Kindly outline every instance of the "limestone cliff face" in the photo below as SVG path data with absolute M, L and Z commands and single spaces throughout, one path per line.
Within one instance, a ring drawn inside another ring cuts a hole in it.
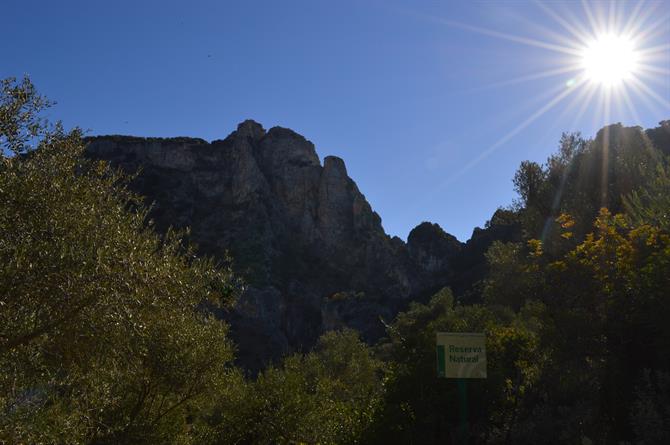
M 388 320 L 411 299 L 440 284 L 440 270 L 449 268 L 448 259 L 430 259 L 433 253 L 428 241 L 409 250 L 404 242 L 385 234 L 380 220 L 347 172 L 344 160 L 328 155 L 322 165 L 312 143 L 289 129 L 275 127 L 266 132 L 257 122 L 245 121 L 225 139 L 211 142 L 192 138 L 142 138 L 122 136 L 101 136 L 88 138 L 88 155 L 106 160 L 130 173 L 139 172 L 132 186 L 154 206 L 151 214 L 159 231 L 171 227 L 191 227 L 191 241 L 197 245 L 199 252 L 221 258 L 229 251 L 235 268 L 246 280 L 248 287 L 234 311 L 222 315 L 231 322 L 232 332 L 238 343 L 241 362 L 251 368 L 260 368 L 270 360 L 288 351 L 310 347 L 322 331 L 347 325 L 359 329 L 364 337 L 373 340 L 384 333 L 380 317 Z M 447 239 L 444 249 L 458 249 L 458 241 Z

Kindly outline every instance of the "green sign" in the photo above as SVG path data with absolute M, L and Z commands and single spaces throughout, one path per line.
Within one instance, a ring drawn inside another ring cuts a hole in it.
M 481 378 L 487 378 L 486 345 L 485 333 L 437 333 L 437 368 L 439 377 L 466 379 Z

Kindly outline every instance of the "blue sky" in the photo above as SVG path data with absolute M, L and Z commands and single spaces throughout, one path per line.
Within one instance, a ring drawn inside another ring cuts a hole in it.
M 387 233 L 405 238 L 413 227 L 424 220 L 436 222 L 463 241 L 468 239 L 474 227 L 483 225 L 497 207 L 510 204 L 515 197 L 511 180 L 521 160 L 543 161 L 555 150 L 562 131 L 580 131 L 589 137 L 607 121 L 649 127 L 670 116 L 670 2 L 662 1 L 608 4 L 511 2 L 285 1 L 112 1 L 4 1 L 0 40 L 0 77 L 29 75 L 43 94 L 58 102 L 51 114 L 69 126 L 77 125 L 95 134 L 128 134 L 144 136 L 193 136 L 211 140 L 226 137 L 243 119 L 252 118 L 268 128 L 278 125 L 291 128 L 313 141 L 320 156 L 335 155 L 344 158 L 350 175 L 382 218 Z M 648 32 L 638 44 L 655 49 L 649 64 L 655 68 L 644 77 L 644 88 L 629 93 L 630 107 L 615 96 L 607 114 L 597 105 L 598 90 L 584 108 L 576 87 L 568 87 L 576 72 L 539 76 L 540 72 L 559 71 L 575 59 L 557 48 L 570 38 L 570 25 L 589 34 L 596 24 L 615 18 L 635 18 Z

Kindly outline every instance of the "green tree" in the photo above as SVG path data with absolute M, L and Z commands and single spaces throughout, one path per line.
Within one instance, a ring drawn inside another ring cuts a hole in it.
M 10 154 L 16 155 L 25 153 L 33 147 L 35 140 L 44 135 L 45 130 L 48 126 L 47 120 L 42 117 L 42 111 L 54 104 L 39 94 L 29 78 L 24 77 L 20 83 L 14 78 L 0 79 L 0 145 L 1 149 L 0 156 L 4 156 L 6 151 Z
M 670 167 L 668 167 L 668 160 L 666 157 L 665 162 L 657 164 L 656 171 L 649 184 L 634 191 L 630 194 L 624 197 L 624 203 L 627 214 L 632 222 L 637 225 L 646 224 L 661 228 L 666 232 L 670 232 Z
M 306 354 L 295 354 L 285 358 L 279 367 L 269 367 L 259 375 L 255 381 L 240 382 L 240 388 L 235 395 L 221 398 L 209 417 L 208 440 L 214 443 L 288 444 L 293 443 L 326 444 L 348 444 L 365 443 L 364 434 L 375 415 L 382 391 L 381 372 L 381 363 L 373 358 L 370 349 L 360 341 L 355 331 L 346 330 L 323 334 L 314 351 Z
M 18 83 L 12 80 L 3 81 L 0 142 L 14 155 L 2 156 L 0 172 L 0 443 L 167 443 L 188 441 L 190 419 L 209 402 L 212 391 L 222 386 L 232 354 L 224 324 L 208 315 L 202 304 L 226 304 L 233 300 L 237 286 L 229 270 L 215 265 L 211 260 L 194 257 L 192 250 L 182 244 L 180 233 L 170 232 L 160 239 L 148 223 L 140 199 L 125 188 L 126 179 L 103 163 L 86 160 L 79 130 L 66 133 L 57 125 L 49 129 L 37 115 L 46 102 L 38 96 L 29 80 Z M 30 138 L 39 138 L 37 149 L 31 150 L 28 144 Z
M 529 161 L 523 161 L 515 174 L 513 181 L 515 190 L 521 198 L 522 205 L 526 207 L 535 206 L 540 205 L 541 189 L 546 177 L 546 171 L 537 163 Z

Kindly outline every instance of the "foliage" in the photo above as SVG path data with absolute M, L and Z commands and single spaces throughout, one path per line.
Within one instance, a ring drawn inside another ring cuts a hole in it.
M 638 224 L 647 224 L 662 228 L 666 231 L 670 231 L 670 169 L 667 158 L 664 162 L 657 165 L 655 173 L 647 187 L 641 187 L 624 197 L 624 203 L 627 214 L 633 223 Z
M 392 365 L 386 385 L 386 395 L 382 411 L 371 431 L 374 443 L 443 443 L 455 440 L 459 426 L 457 389 L 455 381 L 438 378 L 435 368 L 435 340 L 437 331 L 460 332 L 486 332 L 487 338 L 488 379 L 471 382 L 468 388 L 469 427 L 477 440 L 493 443 L 516 437 L 522 427 L 519 423 L 523 411 L 528 404 L 524 402 L 531 394 L 543 364 L 542 353 L 538 350 L 537 317 L 543 311 L 541 305 L 528 306 L 518 315 L 505 308 L 495 308 L 476 305 L 468 306 L 454 305 L 450 290 L 444 289 L 435 295 L 427 305 L 413 304 L 407 312 L 399 314 L 395 323 L 389 327 L 389 341 L 381 346 L 382 354 Z
M 232 301 L 237 284 L 228 270 L 216 267 L 211 260 L 195 258 L 192 251 L 181 244 L 179 233 L 170 232 L 161 239 L 147 225 L 140 199 L 124 188 L 124 178 L 103 163 L 84 160 L 84 147 L 77 129 L 69 133 L 40 126 L 34 112 L 43 104 L 27 79 L 2 97 L 2 138 L 16 155 L 0 159 L 0 375 L 0 443 L 166 443 L 187 441 L 189 414 L 208 402 L 209 394 L 224 375 L 232 354 L 225 326 L 197 307 L 203 303 L 218 304 Z M 38 150 L 26 150 L 23 135 L 40 136 Z
M 557 259 L 540 252 L 536 255 L 520 255 L 518 246 L 499 246 L 489 254 L 493 271 L 487 284 L 486 294 L 497 304 L 519 306 L 521 298 L 541 302 L 546 308 L 546 317 L 542 319 L 542 351 L 551 351 L 551 361 L 562 366 L 561 373 L 545 372 L 542 387 L 547 388 L 545 409 L 557 416 L 560 407 L 581 400 L 590 409 L 581 429 L 591 437 L 613 437 L 619 440 L 631 438 L 630 422 L 635 394 L 633 382 L 641 378 L 646 368 L 667 373 L 670 361 L 670 330 L 665 320 L 670 316 L 670 302 L 667 298 L 667 290 L 670 286 L 670 234 L 657 227 L 647 225 L 631 226 L 623 215 L 613 215 L 603 208 L 590 235 L 582 242 Z M 569 429 L 557 423 L 552 429 Z
M 616 214 L 624 210 L 623 197 L 638 189 L 647 187 L 662 158 L 662 149 L 654 146 L 652 141 L 639 127 L 627 128 L 617 124 L 602 128 L 594 140 L 585 140 L 578 134 L 564 134 L 560 140 L 558 153 L 550 156 L 544 166 L 524 160 L 516 173 L 513 181 L 521 199 L 519 205 L 522 211 L 524 224 L 528 238 L 541 238 L 550 252 L 553 247 L 552 236 L 556 227 L 552 224 L 561 213 L 570 214 L 577 221 L 572 233 L 580 240 L 590 231 L 592 222 L 597 216 L 600 208 L 604 207 Z
M 644 370 L 635 389 L 635 401 L 632 407 L 632 423 L 636 438 L 635 444 L 642 445 L 670 443 L 670 373 L 656 371 Z
M 215 443 L 251 443 L 255 444 L 290 443 L 347 444 L 361 443 L 362 435 L 372 420 L 376 411 L 381 391 L 381 363 L 374 359 L 368 347 L 360 341 L 354 331 L 346 330 L 338 332 L 330 332 L 323 335 L 314 351 L 304 355 L 298 354 L 286 357 L 280 367 L 271 367 L 261 373 L 255 381 L 241 382 L 237 395 L 222 397 L 208 419 L 208 441 Z
M 42 117 L 40 112 L 54 104 L 38 94 L 29 78 L 24 77 L 20 83 L 14 78 L 0 79 L 0 157 L 5 151 L 15 155 L 26 153 L 31 147 L 30 143 L 43 134 L 49 123 Z
M 523 161 L 515 174 L 513 181 L 514 185 L 514 190 L 520 195 L 523 206 L 530 207 L 539 205 L 541 197 L 540 194 L 542 186 L 546 179 L 547 172 L 537 163 L 529 161 Z

